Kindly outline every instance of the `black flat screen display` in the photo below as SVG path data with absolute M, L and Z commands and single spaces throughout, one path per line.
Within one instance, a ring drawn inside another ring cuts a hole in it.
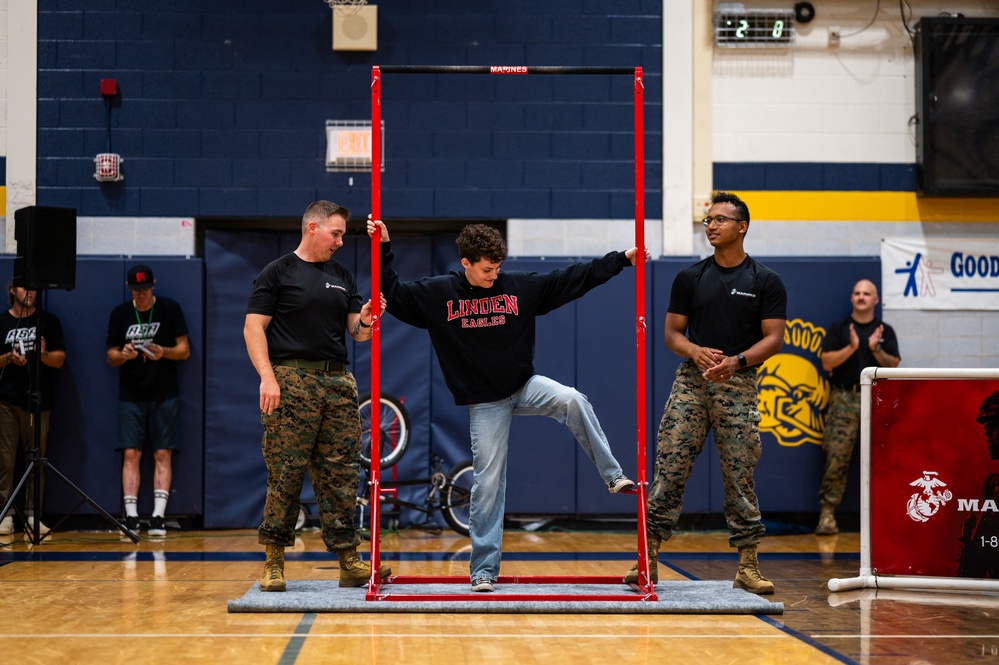
M 999 19 L 948 18 L 925 18 L 920 21 L 916 44 L 916 88 L 919 116 L 917 126 L 917 166 L 920 193 L 929 196 L 953 196 L 982 197 L 999 196 Z

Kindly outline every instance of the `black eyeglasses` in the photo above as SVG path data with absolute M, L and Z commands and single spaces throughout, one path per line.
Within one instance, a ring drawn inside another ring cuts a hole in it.
M 713 217 L 709 216 L 701 220 L 704 227 L 709 227 L 714 221 L 720 225 L 729 222 L 740 222 L 744 220 L 742 220 L 722 215 L 718 215 Z

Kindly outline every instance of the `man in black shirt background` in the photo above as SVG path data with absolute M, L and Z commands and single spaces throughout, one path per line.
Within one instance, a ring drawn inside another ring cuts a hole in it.
M 871 280 L 859 280 L 854 287 L 851 296 L 852 311 L 850 315 L 833 323 L 823 339 L 821 360 L 824 369 L 830 373 L 831 394 L 824 426 L 822 448 L 825 455 L 824 473 L 820 491 L 820 519 L 815 531 L 816 535 L 833 535 L 839 532 L 834 513 L 835 509 L 841 502 L 845 491 L 850 460 L 858 439 L 860 423 L 860 374 L 865 367 L 896 367 L 901 363 L 897 337 L 892 327 L 875 317 L 875 308 L 879 301 L 877 289 Z
M 26 452 L 34 448 L 34 431 L 33 427 L 34 405 L 31 393 L 33 389 L 41 395 L 40 456 L 45 457 L 53 401 L 52 388 L 52 370 L 62 367 L 65 361 L 65 345 L 61 323 L 56 315 L 36 309 L 37 291 L 14 286 L 12 281 L 8 286 L 10 308 L 0 316 L 0 333 L 3 337 L 3 354 L 0 358 L 0 509 L 9 499 L 12 491 L 14 467 L 18 448 Z M 28 529 L 34 532 L 34 481 L 37 474 L 33 472 L 26 485 L 26 494 Z M 14 530 L 13 517 L 9 513 L 0 523 L 0 535 L 10 535 Z M 36 384 L 34 353 L 41 351 L 40 380 Z M 45 535 L 50 529 L 39 520 L 39 535 Z M 40 492 L 44 489 L 44 478 L 39 477 Z

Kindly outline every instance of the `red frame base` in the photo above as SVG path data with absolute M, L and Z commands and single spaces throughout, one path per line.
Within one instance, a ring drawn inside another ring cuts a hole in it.
M 393 576 L 372 585 L 370 581 L 366 601 L 481 601 L 486 602 L 509 601 L 624 601 L 657 602 L 658 598 L 652 586 L 644 588 L 638 585 L 630 585 L 634 593 L 609 594 L 503 594 L 475 592 L 447 594 L 422 594 L 400 593 L 384 589 L 396 585 L 437 584 L 460 584 L 471 585 L 468 576 Z M 500 576 L 495 583 L 501 585 L 528 584 L 623 584 L 621 577 L 599 576 Z

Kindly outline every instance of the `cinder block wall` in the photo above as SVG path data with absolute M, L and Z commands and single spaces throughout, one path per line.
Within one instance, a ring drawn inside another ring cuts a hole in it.
M 372 64 L 609 66 L 646 69 L 647 156 L 653 165 L 660 159 L 658 130 L 661 57 L 661 12 L 654 2 L 525 1 L 472 3 L 459 7 L 447 2 L 391 2 L 379 10 L 379 49 L 375 52 L 332 51 L 331 9 L 321 0 L 252 0 L 147 4 L 110 0 L 39 0 L 38 200 L 48 205 L 75 207 L 83 217 L 295 217 L 316 197 L 332 198 L 360 212 L 370 209 L 369 174 L 325 172 L 325 120 L 370 120 Z M 385 75 L 382 82 L 385 135 L 384 214 L 399 218 L 628 218 L 633 210 L 632 76 Z M 121 93 L 110 102 L 111 145 L 123 158 L 124 183 L 99 185 L 93 178 L 93 155 L 108 150 L 108 108 L 100 93 L 100 79 L 116 78 Z M 653 217 L 661 195 L 653 178 L 647 199 Z

